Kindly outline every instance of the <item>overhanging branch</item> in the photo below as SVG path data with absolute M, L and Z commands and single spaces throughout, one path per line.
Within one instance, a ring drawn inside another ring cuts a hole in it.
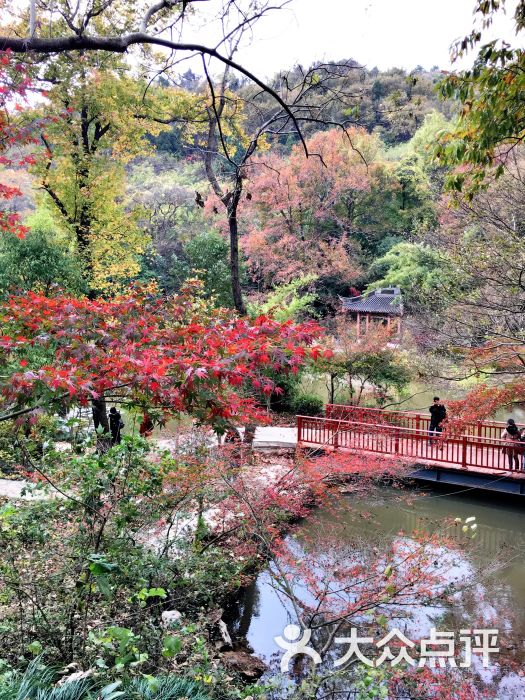
M 173 51 L 194 52 L 213 58 L 243 75 L 272 97 L 282 108 L 292 121 L 302 144 L 305 154 L 309 155 L 307 146 L 294 112 L 277 92 L 245 67 L 220 53 L 214 48 L 194 43 L 175 42 L 158 36 L 153 36 L 143 32 L 134 32 L 120 37 L 77 35 L 52 38 L 41 38 L 35 37 L 19 38 L 0 36 L 0 51 L 10 50 L 15 53 L 25 53 L 54 54 L 75 51 L 103 51 L 117 53 L 124 53 L 133 45 L 152 45 L 164 47 Z

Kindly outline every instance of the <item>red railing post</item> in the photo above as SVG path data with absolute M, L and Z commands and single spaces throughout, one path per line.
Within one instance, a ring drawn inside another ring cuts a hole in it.
M 467 436 L 463 434 L 462 439 L 462 457 L 461 464 L 462 468 L 467 468 Z
M 350 420 L 346 418 L 336 417 L 311 418 L 297 415 L 297 445 L 306 444 L 331 446 L 336 450 L 351 448 L 389 454 L 405 454 L 412 457 L 421 456 L 432 462 L 449 462 L 463 469 L 476 468 L 496 468 L 506 470 L 500 463 L 499 455 L 505 443 L 498 439 L 488 438 L 485 434 L 486 424 L 481 424 L 481 437 L 465 433 L 461 435 L 441 435 L 441 443 L 442 451 L 438 452 L 430 447 L 430 443 L 439 440 L 437 436 L 430 437 L 425 427 L 427 419 L 422 415 L 419 422 L 420 430 L 381 422 L 381 413 L 373 409 L 368 413 L 361 410 L 360 420 Z M 479 424 L 471 423 L 467 428 L 475 433 L 479 431 Z

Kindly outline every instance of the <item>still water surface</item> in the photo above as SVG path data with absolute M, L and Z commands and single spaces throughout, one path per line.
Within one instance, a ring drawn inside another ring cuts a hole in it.
M 511 655 L 517 663 L 516 672 L 507 673 L 498 679 L 498 698 L 505 700 L 525 698 L 525 680 L 519 676 L 519 667 L 525 668 L 525 502 L 494 495 L 475 495 L 470 491 L 459 493 L 436 491 L 411 493 L 409 498 L 393 489 L 383 488 L 364 498 L 351 495 L 342 496 L 343 508 L 335 516 L 331 509 L 320 509 L 302 523 L 297 533 L 298 541 L 305 540 L 310 548 L 332 529 L 356 542 L 358 547 L 371 548 L 381 540 L 398 538 L 401 530 L 408 539 L 414 530 L 444 531 L 453 536 L 459 547 L 450 555 L 455 557 L 455 570 L 472 584 L 454 598 L 454 603 L 445 607 L 438 605 L 414 610 L 410 619 L 395 625 L 404 629 L 409 638 L 417 639 L 427 634 L 432 625 L 441 630 L 457 631 L 483 620 L 487 627 L 496 627 L 505 633 L 505 653 Z M 263 572 L 245 592 L 235 613 L 232 626 L 236 636 L 246 638 L 255 652 L 275 669 L 281 657 L 273 638 L 282 634 L 285 626 L 295 619 L 289 604 L 275 593 L 269 572 Z M 477 534 L 473 540 L 450 523 L 454 518 L 476 516 Z M 483 671 L 485 680 L 490 680 L 491 671 Z

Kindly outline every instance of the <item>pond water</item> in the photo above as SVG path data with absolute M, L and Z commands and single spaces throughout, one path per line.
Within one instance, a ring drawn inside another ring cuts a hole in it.
M 343 547 L 345 539 L 358 549 L 370 550 L 382 542 L 399 540 L 402 531 L 404 539 L 410 541 L 413 531 L 442 532 L 451 536 L 454 544 L 435 553 L 441 562 L 452 556 L 455 562 L 447 575 L 469 583 L 460 592 L 455 594 L 453 603 L 416 607 L 410 617 L 401 612 L 391 626 L 403 630 L 408 638 L 417 640 L 428 634 L 431 627 L 456 632 L 466 627 L 480 625 L 497 628 L 504 639 L 501 652 L 515 660 L 517 672 L 498 673 L 497 654 L 490 658 L 494 662 L 488 670 L 480 668 L 480 675 L 486 680 L 494 679 L 498 686 L 498 700 L 525 698 L 525 680 L 519 673 L 525 662 L 525 523 L 523 502 L 494 495 L 474 495 L 469 491 L 458 494 L 440 491 L 417 491 L 408 493 L 384 487 L 364 497 L 348 494 L 341 497 L 336 515 L 331 508 L 319 509 L 300 525 L 294 536 L 294 546 L 323 547 L 326 533 L 335 534 Z M 282 655 L 273 638 L 283 634 L 284 627 L 296 620 L 289 602 L 275 591 L 269 571 L 264 571 L 244 593 L 232 617 L 231 626 L 237 638 L 245 638 L 258 656 L 264 659 L 271 667 L 270 675 L 276 671 Z M 456 517 L 464 518 L 476 517 L 477 528 L 475 540 L 451 522 Z M 324 553 L 321 548 L 318 553 L 321 560 Z

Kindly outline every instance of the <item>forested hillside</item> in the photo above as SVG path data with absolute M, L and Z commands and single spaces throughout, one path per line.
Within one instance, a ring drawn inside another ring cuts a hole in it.
M 276 37 L 262 41 L 258 32 L 270 16 L 280 20 L 292 5 L 304 29 L 308 2 L 258 0 L 0 0 L 0 700 L 478 700 L 523 698 L 525 537 L 522 518 L 525 489 L 525 51 L 525 3 L 475 0 L 472 28 L 451 5 L 432 3 L 423 26 L 408 31 L 446 43 L 443 16 L 462 37 L 451 48 L 451 69 L 378 70 L 353 58 L 314 62 L 334 49 L 320 28 L 310 63 L 283 67 L 269 79 L 247 65 L 250 47 L 275 50 Z M 364 2 L 362 24 L 381 65 L 387 65 L 380 32 L 397 40 L 410 21 L 401 2 Z M 315 19 L 354 29 L 354 2 L 309 3 Z M 385 28 L 381 11 L 396 5 L 399 25 Z M 492 38 L 506 25 L 514 38 Z M 339 52 L 353 56 L 351 38 Z
M 322 110 L 317 120 L 306 120 L 303 131 L 310 150 L 322 154 L 324 165 L 315 156 L 305 161 L 297 134 L 265 134 L 261 162 L 246 173 L 246 193 L 240 206 L 243 271 L 243 282 L 247 293 L 272 289 L 272 282 L 286 282 L 317 271 L 324 304 L 330 305 L 330 297 L 353 286 L 362 288 L 375 279 L 371 264 L 397 243 L 409 240 L 435 224 L 438 183 L 431 165 L 431 143 L 455 105 L 439 99 L 435 88 L 441 73 L 366 70 L 353 61 L 319 67 L 324 77 L 320 88 L 315 85 L 316 66 L 283 72 L 291 93 L 308 78 L 308 99 Z M 114 100 L 126 98 L 132 111 L 136 105 L 125 79 L 107 75 L 102 88 L 119 94 L 91 103 L 89 94 L 62 88 L 47 95 L 64 119 L 74 99 L 86 101 L 86 108 L 100 119 L 100 138 L 95 134 L 90 147 L 90 196 L 97 199 L 97 215 L 90 219 L 89 202 L 82 203 L 81 224 L 73 220 L 67 198 L 82 196 L 83 186 L 71 194 L 63 188 L 75 156 L 63 137 L 63 120 L 47 125 L 45 141 L 52 158 L 30 172 L 13 167 L 7 171 L 10 179 L 24 178 L 21 187 L 23 195 L 3 203 L 4 208 L 29 216 L 35 230 L 54 229 L 57 242 L 73 227 L 82 241 L 81 227 L 112 226 L 110 221 L 127 216 L 126 235 L 115 230 L 107 234 L 118 251 L 118 264 L 99 240 L 93 264 L 100 288 L 117 281 L 157 279 L 165 291 L 176 291 L 195 269 L 203 271 L 208 291 L 216 290 L 220 303 L 232 303 L 229 289 L 228 245 L 220 239 L 227 232 L 205 172 L 203 127 L 185 116 L 161 125 L 155 112 L 146 120 L 124 115 L 110 125 Z M 226 135 L 235 151 L 235 139 L 245 140 L 271 118 L 274 106 L 267 95 L 256 95 L 249 86 L 234 78 L 228 80 L 232 133 Z M 156 100 L 176 101 L 179 110 L 206 100 L 206 84 L 189 70 L 176 79 L 177 88 L 156 87 Z M 97 170 L 107 175 L 106 167 L 114 168 L 113 191 L 104 190 L 104 206 L 97 191 Z M 326 177 L 323 210 L 316 211 L 317 184 Z M 126 137 L 122 131 L 117 140 L 109 136 L 119 128 L 121 118 L 128 122 Z M 67 118 L 70 140 L 83 126 Z M 273 257 L 272 241 L 281 241 L 278 247 L 286 261 Z M 217 163 L 218 176 L 228 178 L 228 164 Z M 310 171 L 310 182 L 301 182 L 300 170 Z M 339 96 L 324 107 L 328 90 Z M 125 148 L 123 138 L 133 139 L 133 150 Z M 254 226 L 258 216 L 264 216 L 264 222 Z M 262 213 L 271 209 L 275 220 Z M 286 208 L 287 218 L 278 213 Z

